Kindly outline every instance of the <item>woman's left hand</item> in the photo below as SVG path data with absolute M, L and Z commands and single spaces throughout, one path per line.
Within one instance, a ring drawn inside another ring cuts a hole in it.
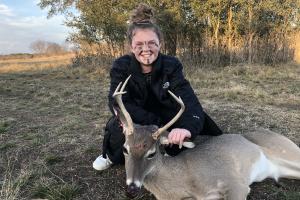
M 170 144 L 178 144 L 180 149 L 182 148 L 182 144 L 183 144 L 185 138 L 190 138 L 191 136 L 191 134 L 189 130 L 181 128 L 174 128 L 176 129 L 172 129 L 170 133 L 168 135 L 168 139 Z

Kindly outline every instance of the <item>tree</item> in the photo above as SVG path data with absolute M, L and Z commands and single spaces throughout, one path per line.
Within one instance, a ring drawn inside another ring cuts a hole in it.
M 30 45 L 30 49 L 34 50 L 33 51 L 33 52 L 38 53 L 45 53 L 47 48 L 47 44 L 46 42 L 41 40 L 39 40 L 32 42 Z
M 30 48 L 36 53 L 40 53 L 41 54 L 45 53 L 50 54 L 58 54 L 64 52 L 66 52 L 66 50 L 63 46 L 58 44 L 54 42 L 49 42 L 41 40 L 36 40 L 38 41 L 35 41 L 30 44 Z
M 46 53 L 51 54 L 58 54 L 66 51 L 65 50 L 61 45 L 60 45 L 54 42 L 48 42 L 47 45 Z
M 246 61 L 249 63 L 260 62 L 268 57 L 274 57 L 279 58 L 276 53 L 289 52 L 291 47 L 289 46 L 288 39 L 295 30 L 299 29 L 300 25 L 300 0 L 251 0 L 247 1 L 243 0 L 147 0 L 144 2 L 155 8 L 156 12 L 157 22 L 163 31 L 165 41 L 162 51 L 173 56 L 179 52 L 178 56 L 187 55 L 191 58 L 195 57 L 202 62 L 209 62 L 213 64 L 218 64 L 225 61 L 230 64 L 233 62 Z M 49 8 L 49 17 L 62 12 L 66 17 L 66 25 L 72 27 L 76 30 L 70 37 L 71 40 L 77 42 L 81 48 L 89 47 L 92 49 L 96 49 L 96 53 L 103 53 L 117 56 L 125 52 L 127 21 L 130 15 L 130 11 L 134 9 L 140 1 L 133 0 L 46 0 L 41 0 L 39 4 L 41 8 Z M 261 53 L 263 49 L 269 49 L 270 49 L 265 56 Z M 75 14 L 72 13 L 72 5 L 79 11 Z

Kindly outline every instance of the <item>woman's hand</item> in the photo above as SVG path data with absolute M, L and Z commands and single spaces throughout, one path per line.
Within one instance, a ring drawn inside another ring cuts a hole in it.
M 189 130 L 181 128 L 174 128 L 176 129 L 172 129 L 170 133 L 168 135 L 168 139 L 170 144 L 178 144 L 180 149 L 182 148 L 182 145 L 185 138 L 190 138 L 191 136 L 191 134 Z

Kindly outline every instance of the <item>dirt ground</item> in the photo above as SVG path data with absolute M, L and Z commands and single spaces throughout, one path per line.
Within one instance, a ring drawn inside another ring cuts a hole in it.
M 125 193 L 125 175 L 124 166 L 115 166 L 108 170 L 101 172 L 94 171 L 91 164 L 101 151 L 101 144 L 103 137 L 103 128 L 110 115 L 107 104 L 108 84 L 108 76 L 98 71 L 88 73 L 81 69 L 73 69 L 57 68 L 57 69 L 12 73 L 0 73 L 0 169 L 1 199 L 89 199 L 110 200 L 127 199 Z M 300 79 L 299 66 L 292 66 L 281 70 L 275 69 L 276 73 L 280 72 L 282 76 L 268 74 L 269 68 L 261 69 L 265 74 L 264 78 L 259 78 L 259 73 L 253 72 L 252 76 L 244 67 L 210 70 L 200 69 L 197 75 L 187 75 L 191 82 L 204 108 L 217 122 L 226 133 L 241 133 L 260 127 L 267 128 L 287 136 L 299 145 L 300 141 L 300 94 Z M 300 180 L 281 180 L 278 184 L 271 180 L 267 180 L 261 183 L 253 184 L 248 200 L 300 200 Z M 154 196 L 144 190 L 136 199 L 145 200 L 155 200 Z M 252 91 L 253 88 L 261 88 L 258 90 Z

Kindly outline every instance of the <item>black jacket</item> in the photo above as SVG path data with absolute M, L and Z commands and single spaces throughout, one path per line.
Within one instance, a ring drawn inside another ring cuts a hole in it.
M 221 133 L 216 133 L 216 130 L 220 131 L 216 125 L 204 112 L 195 94 L 188 81 L 184 78 L 182 65 L 178 59 L 174 57 L 159 54 L 158 58 L 153 64 L 151 75 L 151 83 L 147 82 L 145 76 L 142 72 L 139 62 L 136 60 L 134 55 L 125 55 L 115 60 L 110 73 L 111 81 L 109 96 L 109 106 L 111 110 L 115 102 L 112 95 L 119 83 L 124 81 L 130 74 L 132 75 L 125 89 L 127 93 L 123 95 L 123 102 L 134 123 L 145 125 L 155 124 L 161 126 L 165 124 L 173 118 L 179 110 L 181 108 L 176 101 L 169 95 L 168 90 L 172 91 L 177 96 L 181 97 L 185 105 L 185 110 L 182 115 L 170 129 L 175 128 L 184 128 L 190 131 L 193 139 L 202 132 L 204 127 L 210 131 L 214 131 L 213 135 L 218 135 Z M 209 123 L 205 125 L 206 121 Z

